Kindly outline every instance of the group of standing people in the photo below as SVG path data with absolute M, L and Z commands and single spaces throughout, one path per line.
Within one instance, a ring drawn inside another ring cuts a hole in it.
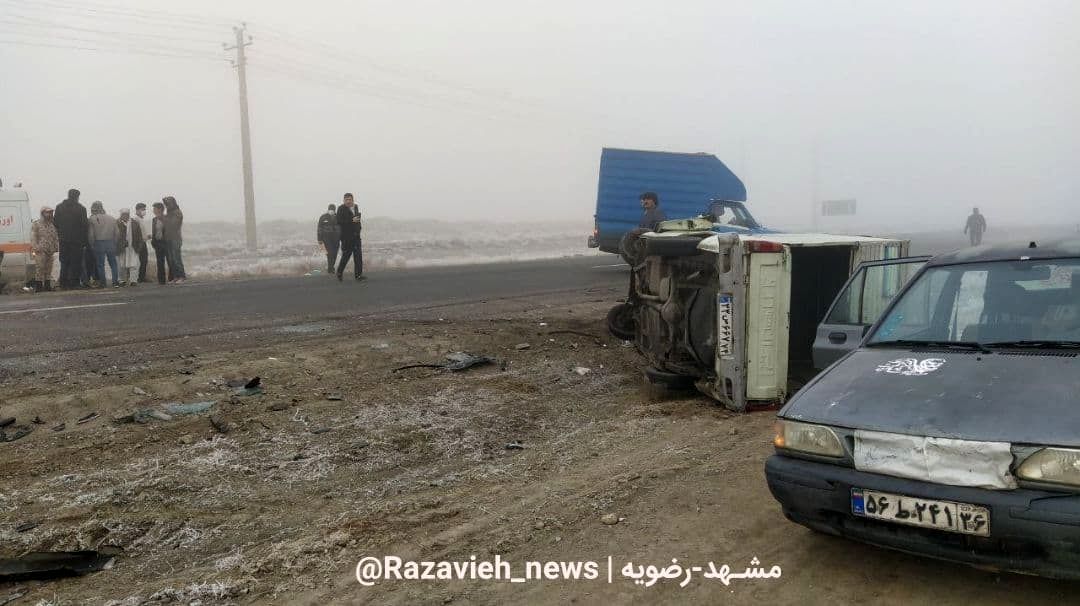
M 67 198 L 54 208 L 41 207 L 39 220 L 34 222 L 31 231 L 31 250 L 35 258 L 37 281 L 26 290 L 41 291 L 52 290 L 52 277 L 55 254 L 59 253 L 60 265 L 59 286 L 64 289 L 102 288 L 107 284 L 106 263 L 111 273 L 111 282 L 114 287 L 148 282 L 149 247 L 154 249 L 157 267 L 157 280 L 159 284 L 184 282 L 186 278 L 181 252 L 183 215 L 175 198 L 170 195 L 152 205 L 152 216 L 147 216 L 147 204 L 136 203 L 134 216 L 128 208 L 120 209 L 118 219 L 107 213 L 101 200 L 93 202 L 89 213 L 79 200 L 81 195 L 78 189 L 70 189 Z
M 327 272 L 336 276 L 339 281 L 343 281 L 343 273 L 351 257 L 354 268 L 354 278 L 358 281 L 364 280 L 361 232 L 362 228 L 360 210 L 356 207 L 353 194 L 347 192 L 343 197 L 343 202 L 340 207 L 330 204 L 327 212 L 320 217 L 317 224 L 317 241 L 327 254 Z M 335 264 L 340 250 L 341 258 L 335 270 Z

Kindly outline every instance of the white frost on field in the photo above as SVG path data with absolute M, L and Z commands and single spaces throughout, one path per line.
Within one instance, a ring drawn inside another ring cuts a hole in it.
M 466 222 L 460 223 L 407 221 L 375 218 L 365 221 L 363 233 L 364 267 L 375 269 L 454 265 L 553 258 L 597 253 L 584 245 L 591 226 L 570 222 L 520 223 Z M 191 276 L 215 278 L 274 276 L 298 276 L 315 271 L 326 272 L 326 258 L 315 239 L 316 214 L 310 222 L 278 221 L 259 224 L 259 250 L 254 254 L 245 249 L 243 227 L 238 224 L 214 223 L 191 223 L 185 227 L 184 254 L 186 269 Z

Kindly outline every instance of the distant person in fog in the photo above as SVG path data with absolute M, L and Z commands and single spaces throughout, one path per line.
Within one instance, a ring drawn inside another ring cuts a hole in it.
M 968 218 L 964 230 L 969 236 L 971 246 L 977 246 L 981 244 L 984 234 L 987 229 L 987 224 L 985 218 L 976 207 Z
M 119 218 L 117 222 L 118 235 L 117 244 L 117 253 L 121 273 L 120 284 L 127 286 L 134 286 L 138 284 L 137 274 L 140 263 L 140 247 L 145 246 L 139 221 L 132 218 L 129 209 L 121 209 Z
M 350 258 L 353 257 L 354 269 L 354 278 L 358 281 L 366 279 L 362 274 L 363 268 L 361 233 L 361 217 L 359 209 L 355 205 L 354 197 L 350 192 L 343 195 L 343 205 L 337 209 L 337 220 L 340 230 L 341 258 L 336 273 L 338 280 L 342 281 L 344 271 Z
M 335 264 L 337 259 L 340 243 L 340 235 L 341 231 L 337 219 L 336 208 L 334 204 L 329 204 L 327 212 L 320 216 L 317 225 L 317 240 L 326 253 L 328 266 L 327 272 L 332 276 L 335 272 Z
M 147 205 L 141 202 L 136 204 L 135 209 L 135 216 L 132 221 L 138 221 L 143 240 L 137 251 L 139 256 L 138 282 L 148 282 L 147 275 L 148 259 L 148 249 L 150 241 L 152 237 L 152 218 L 147 215 Z
M 170 283 L 182 283 L 187 280 L 182 257 L 182 233 L 183 215 L 175 198 L 170 195 L 162 199 L 166 212 L 164 219 L 164 236 L 166 244 L 168 265 L 171 276 Z
M 163 203 L 159 202 L 153 204 L 153 216 L 151 219 L 150 239 L 151 245 L 155 252 L 157 276 L 157 280 L 160 285 L 167 284 L 167 279 L 171 281 L 173 278 L 171 271 L 166 271 L 168 251 L 167 243 L 165 239 L 165 207 Z
M 112 273 L 112 286 L 119 287 L 118 263 L 116 254 L 119 237 L 118 220 L 107 214 L 101 201 L 95 201 L 91 207 L 91 214 L 89 218 L 88 239 L 91 243 L 96 261 L 96 272 L 100 288 L 106 284 L 105 266 L 106 260 Z
M 87 285 L 84 275 L 84 249 L 87 245 L 87 230 L 88 226 L 87 209 L 79 202 L 80 192 L 76 189 L 70 189 L 67 198 L 56 206 L 54 222 L 59 238 L 60 252 L 59 250 L 60 268 L 59 286 L 64 289 L 72 289 Z
M 31 235 L 31 248 L 36 268 L 36 282 L 30 290 L 38 292 L 52 290 L 52 275 L 54 263 L 54 257 L 58 251 L 60 246 L 58 233 L 54 223 L 54 210 L 48 207 L 41 207 L 40 212 L 40 219 L 32 224 Z

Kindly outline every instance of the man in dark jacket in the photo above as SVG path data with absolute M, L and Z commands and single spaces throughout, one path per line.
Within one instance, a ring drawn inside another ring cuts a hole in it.
M 336 208 L 334 204 L 328 205 L 328 211 L 319 218 L 317 226 L 317 241 L 322 246 L 326 253 L 327 257 L 328 268 L 327 272 L 332 275 L 335 271 L 335 263 L 337 259 L 340 241 L 340 228 L 337 221 Z
M 84 250 L 87 246 L 88 227 L 87 209 L 79 202 L 80 192 L 76 188 L 68 191 L 68 197 L 56 206 L 54 221 L 59 237 L 59 257 L 61 266 L 59 284 L 63 289 L 79 288 L 83 271 L 83 260 Z
M 658 223 L 666 220 L 665 213 L 658 207 L 659 203 L 658 195 L 653 192 L 645 192 L 640 197 L 640 201 L 643 211 L 642 217 L 639 223 L 639 228 L 649 231 L 655 231 Z
M 367 279 L 362 275 L 363 269 L 363 264 L 361 242 L 361 218 L 359 209 L 355 205 L 352 193 L 346 193 L 343 198 L 343 205 L 337 209 L 337 221 L 340 231 L 341 257 L 336 274 L 339 281 L 343 280 L 343 272 L 351 256 L 354 263 L 354 276 L 357 281 Z
M 151 237 L 150 241 L 155 253 L 156 260 L 157 278 L 158 283 L 162 285 L 166 284 L 166 278 L 170 281 L 174 278 L 170 269 L 167 275 L 166 269 L 168 252 L 167 245 L 165 238 L 165 208 L 164 204 L 160 202 L 153 203 L 153 217 L 151 221 Z
M 162 199 L 166 212 L 164 219 L 164 232 L 169 270 L 172 276 L 170 283 L 183 283 L 186 279 L 186 274 L 182 258 L 182 233 L 183 215 L 174 196 L 167 196 Z

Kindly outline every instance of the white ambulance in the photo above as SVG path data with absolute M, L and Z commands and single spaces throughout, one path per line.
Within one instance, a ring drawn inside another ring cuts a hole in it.
M 0 182 L 0 286 L 5 282 L 13 285 L 33 279 L 35 268 L 34 260 L 30 249 L 31 227 L 36 215 L 32 212 L 28 193 L 17 185 L 13 188 L 6 188 Z

